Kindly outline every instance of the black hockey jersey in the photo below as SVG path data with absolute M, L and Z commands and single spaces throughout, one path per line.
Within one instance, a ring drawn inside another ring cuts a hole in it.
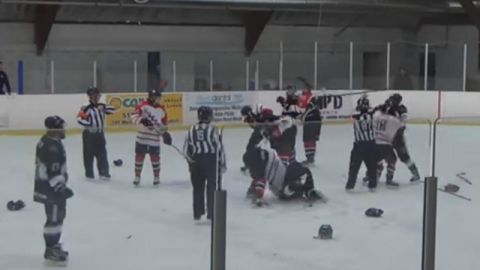
M 36 159 L 35 163 L 36 167 L 35 176 L 34 201 L 42 203 L 50 202 L 51 203 L 55 203 L 63 201 L 66 199 L 58 190 L 59 186 L 61 185 L 65 186 L 68 179 L 68 176 L 66 166 L 66 156 L 64 147 L 61 140 L 44 135 L 39 141 L 36 148 Z
M 320 103 L 321 105 L 320 99 L 324 98 L 322 97 L 312 97 L 309 101 L 305 109 L 305 111 L 303 115 L 303 121 L 306 122 L 316 122 L 321 123 L 322 119 L 321 111 L 319 107 Z

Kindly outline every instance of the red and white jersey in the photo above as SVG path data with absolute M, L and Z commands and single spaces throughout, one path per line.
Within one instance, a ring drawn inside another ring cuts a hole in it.
M 397 117 L 383 112 L 378 110 L 373 116 L 373 124 L 375 132 L 375 138 L 376 144 L 391 145 L 394 138 L 398 131 L 403 125 L 402 121 Z
M 160 138 L 167 129 L 168 120 L 166 111 L 164 105 L 153 105 L 147 101 L 144 101 L 136 107 L 135 111 L 132 115 L 132 120 L 134 124 L 138 126 L 138 134 L 137 132 L 136 142 L 144 145 L 155 146 L 160 146 Z M 152 123 L 152 127 L 148 127 L 142 124 L 142 119 L 148 119 Z
M 299 96 L 298 102 L 298 106 L 303 109 L 305 110 L 308 106 L 310 102 L 313 97 L 313 95 L 311 91 L 306 90 L 304 91 L 303 91 L 302 95 Z

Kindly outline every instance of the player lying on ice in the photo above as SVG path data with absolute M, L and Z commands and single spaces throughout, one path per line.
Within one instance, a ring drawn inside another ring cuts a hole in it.
M 287 116 L 283 117 L 274 116 L 271 110 L 263 109 L 261 113 L 252 118 L 255 123 L 254 130 L 247 146 L 247 150 L 243 157 L 244 164 L 249 171 L 252 178 L 252 182 L 246 196 L 251 197 L 255 203 L 259 206 L 263 204 L 263 197 L 265 188 L 268 183 L 272 192 L 281 199 L 285 199 L 304 198 L 310 200 L 322 199 L 321 193 L 314 190 L 314 183 L 312 175 L 308 168 L 292 159 L 288 162 L 282 162 L 276 151 L 270 147 L 270 142 L 276 145 L 284 140 L 278 140 L 285 135 L 289 135 L 287 131 L 293 126 L 291 118 Z M 244 113 L 242 108 L 242 115 Z
M 249 170 L 252 180 L 247 196 L 253 199 L 253 202 L 258 206 L 262 206 L 264 202 L 263 198 L 267 183 L 269 188 L 275 196 L 282 200 L 304 199 L 310 201 L 325 200 L 323 194 L 315 189 L 313 176 L 309 168 L 295 160 L 287 165 L 282 162 L 273 149 L 268 149 L 260 147 L 255 147 L 250 149 L 245 153 L 244 158 L 245 163 Z

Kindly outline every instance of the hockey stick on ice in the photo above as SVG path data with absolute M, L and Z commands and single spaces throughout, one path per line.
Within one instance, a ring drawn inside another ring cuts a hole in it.
M 170 146 L 176 150 L 188 163 L 194 163 L 194 162 L 191 158 L 186 155 L 176 146 L 172 144 Z
M 439 188 L 438 189 L 438 190 L 444 192 L 444 193 L 452 195 L 464 200 L 468 201 L 472 201 L 472 199 L 468 197 L 455 193 L 446 191 L 445 189 Z
M 472 185 L 472 182 L 464 176 L 466 174 L 464 173 L 457 173 L 456 176 L 460 179 L 471 185 Z

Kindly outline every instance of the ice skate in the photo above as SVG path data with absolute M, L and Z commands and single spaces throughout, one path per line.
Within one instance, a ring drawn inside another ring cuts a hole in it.
M 60 244 L 58 244 L 52 247 L 47 247 L 44 254 L 44 257 L 47 262 L 56 263 L 63 263 L 67 261 L 69 253 L 67 251 L 63 250 Z
M 410 180 L 411 183 L 418 183 L 420 180 L 421 179 L 419 175 L 413 175 Z
M 138 176 L 137 175 L 134 179 L 133 183 L 135 187 L 138 187 L 140 183 L 140 177 Z
M 160 180 L 159 177 L 155 177 L 153 183 L 154 186 L 158 186 L 160 184 Z
M 392 180 L 387 180 L 386 182 L 386 186 L 389 187 L 394 188 L 398 188 L 399 186 L 400 185 L 396 182 Z
M 100 180 L 104 181 L 108 181 L 111 180 L 111 176 L 108 174 L 104 174 L 106 175 L 100 175 Z

